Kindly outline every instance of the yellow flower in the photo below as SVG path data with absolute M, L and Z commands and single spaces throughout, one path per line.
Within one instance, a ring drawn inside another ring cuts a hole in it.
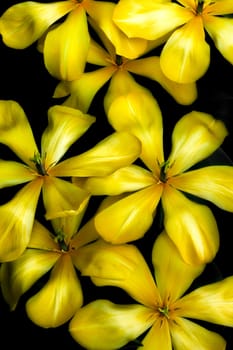
M 42 327 L 57 327 L 68 321 L 83 304 L 83 295 L 81 285 L 75 267 L 76 256 L 78 255 L 79 248 L 99 237 L 90 221 L 79 230 L 79 227 L 87 206 L 87 204 L 78 215 L 54 219 L 51 222 L 55 231 L 54 235 L 37 221 L 35 221 L 32 232 L 30 241 L 26 250 L 19 258 L 12 262 L 7 262 L 2 264 L 1 269 L 2 282 L 1 286 L 4 297 L 12 310 L 14 310 L 21 296 L 31 288 L 37 281 L 50 272 L 48 281 L 44 282 L 43 287 L 34 295 L 30 297 L 26 304 L 26 310 L 29 317 L 34 323 Z
M 87 62 L 102 67 L 97 70 L 86 72 L 81 75 L 75 80 L 69 82 L 65 81 L 60 82 L 56 88 L 53 97 L 64 97 L 70 95 L 63 104 L 71 107 L 79 109 L 86 113 L 94 97 L 101 87 L 115 75 L 119 75 L 119 80 L 121 80 L 121 85 L 124 87 L 128 72 L 140 75 L 156 81 L 179 103 L 184 105 L 191 104 L 197 97 L 196 83 L 180 84 L 170 80 L 164 75 L 160 67 L 160 60 L 158 56 L 154 56 L 138 59 L 132 59 L 128 58 L 130 49 L 135 47 L 134 39 L 130 39 L 126 37 L 120 38 L 124 35 L 119 30 L 119 37 L 115 46 L 115 36 L 108 39 L 107 34 L 102 31 L 90 20 L 95 29 L 102 41 L 103 47 L 91 39 L 87 58 Z M 119 41 L 125 49 L 124 54 L 128 56 L 119 55 L 117 50 Z M 157 42 L 151 42 L 146 46 L 147 51 L 158 44 Z
M 141 238 L 149 228 L 153 222 L 160 199 L 162 204 L 164 215 L 164 225 L 168 234 L 178 248 L 185 261 L 191 263 L 201 263 L 211 261 L 217 252 L 219 245 L 219 235 L 215 219 L 211 211 L 207 206 L 188 199 L 184 192 L 206 199 L 225 210 L 233 212 L 233 204 L 232 200 L 233 190 L 233 166 L 206 166 L 196 170 L 188 170 L 193 166 L 210 155 L 220 146 L 227 134 L 227 130 L 222 122 L 205 113 L 194 111 L 183 116 L 176 124 L 172 136 L 172 146 L 170 154 L 165 161 L 163 153 L 163 131 L 161 111 L 156 101 L 149 93 L 142 90 L 133 89 L 133 81 L 127 83 L 131 85 L 131 90 L 114 99 L 114 89 L 118 90 L 120 82 L 112 81 L 112 89 L 104 102 L 111 125 L 118 131 L 129 131 L 141 141 L 142 149 L 140 157 L 147 168 L 137 165 L 131 165 L 120 169 L 108 176 L 101 178 L 89 178 L 82 183 L 83 188 L 96 195 L 105 193 L 111 197 L 105 199 L 95 218 L 95 224 L 98 231 L 105 240 L 115 244 L 128 242 Z M 73 179 L 77 184 L 79 180 Z
M 90 276 L 93 282 L 98 286 L 115 286 L 123 289 L 140 304 L 118 305 L 106 300 L 96 300 L 83 307 L 72 319 L 69 326 L 70 332 L 74 339 L 86 349 L 91 350 L 113 350 L 118 349 L 148 331 L 138 349 L 150 350 L 155 349 L 169 350 L 173 348 L 177 350 L 191 349 L 212 350 L 226 349 L 226 342 L 220 335 L 195 323 L 195 319 L 227 326 L 233 327 L 233 276 L 215 283 L 200 287 L 186 294 L 193 281 L 202 273 L 205 265 L 189 265 L 184 262 L 175 246 L 164 231 L 158 236 L 153 247 L 152 258 L 155 281 L 140 251 L 133 245 L 120 245 L 114 246 L 105 242 L 98 241 L 89 247 L 81 248 L 80 269 L 83 275 Z
M 43 133 L 41 141 L 41 152 L 39 152 L 33 136 L 31 128 L 24 112 L 16 101 L 0 101 L 0 142 L 9 147 L 23 162 L 3 160 L 0 161 L 0 188 L 31 182 L 31 186 L 26 185 L 28 189 L 21 202 L 21 194 L 14 200 L 0 208 L 5 214 L 1 225 L 0 244 L 0 261 L 7 261 L 17 258 L 26 247 L 30 238 L 29 229 L 35 214 L 36 206 L 41 189 L 46 212 L 45 217 L 49 219 L 67 215 L 76 215 L 90 198 L 90 193 L 68 181 L 58 178 L 63 177 L 79 176 L 83 177 L 90 176 L 101 176 L 109 174 L 122 166 L 128 165 L 135 160 L 140 152 L 140 142 L 134 136 L 124 132 L 116 132 L 109 136 L 91 149 L 81 154 L 58 163 L 68 149 L 77 139 L 81 137 L 94 122 L 96 118 L 84 114 L 78 110 L 63 106 L 52 106 L 48 112 L 48 126 Z M 28 231 L 13 242 L 11 237 L 18 237 L 21 233 L 21 226 L 25 225 L 27 214 L 30 218 L 27 225 Z M 14 211 L 14 206 L 19 210 L 13 216 L 16 220 L 15 227 L 11 215 L 6 215 Z M 4 248 L 5 242 L 9 242 L 6 249 Z M 18 224 L 19 232 L 15 231 Z
M 195 81 L 204 75 L 209 66 L 210 60 L 210 48 L 205 39 L 205 29 L 213 40 L 216 47 L 229 62 L 233 64 L 232 48 L 233 42 L 233 20 L 227 16 L 233 13 L 233 3 L 229 0 L 217 0 L 213 1 L 207 0 L 184 0 L 176 2 L 156 0 L 148 2 L 125 0 L 120 0 L 115 9 L 113 19 L 117 26 L 130 37 L 144 38 L 150 40 L 158 39 L 166 35 L 170 35 L 161 53 L 161 68 L 163 72 L 169 79 L 182 83 L 189 83 Z

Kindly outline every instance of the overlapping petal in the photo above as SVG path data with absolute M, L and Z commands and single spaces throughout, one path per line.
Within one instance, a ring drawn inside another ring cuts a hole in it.
M 22 164 L 17 162 L 12 161 L 0 160 L 0 188 L 2 188 L 19 184 L 33 180 L 36 176 L 29 168 Z
M 8 8 L 3 14 L 0 19 L 1 34 L 4 42 L 7 46 L 18 49 L 23 49 L 29 46 L 43 35 L 50 25 L 74 9 L 77 5 L 73 0 L 67 0 L 69 1 L 64 1 L 45 4 L 29 1 L 19 3 Z
M 141 305 L 117 305 L 107 300 L 97 300 L 85 306 L 80 310 L 76 314 L 69 324 L 69 330 L 73 338 L 84 347 L 91 350 L 95 350 L 99 349 L 104 350 L 117 350 L 126 344 L 130 341 L 135 339 L 149 328 L 153 322 L 153 312 L 149 309 Z
M 176 246 L 185 262 L 192 264 L 203 264 L 212 261 L 216 254 L 219 248 L 219 234 L 217 224 L 213 215 L 210 209 L 204 205 L 198 204 L 188 199 L 180 192 L 167 185 L 164 191 L 162 198 L 162 203 L 164 211 L 164 223 L 166 231 Z
M 56 263 L 51 273 L 49 280 L 41 290 L 27 301 L 26 306 L 26 310 L 29 318 L 36 324 L 44 328 L 57 327 L 63 324 L 69 320 L 81 306 L 83 302 L 83 297 L 80 283 L 70 257 L 68 254 L 63 254 Z

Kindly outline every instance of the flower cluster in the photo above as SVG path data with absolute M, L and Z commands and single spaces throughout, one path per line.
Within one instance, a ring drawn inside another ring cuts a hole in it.
M 200 277 L 207 265 L 213 262 L 221 246 L 221 233 L 213 208 L 233 213 L 233 167 L 230 161 L 217 165 L 211 158 L 230 135 L 224 122 L 208 113 L 190 107 L 200 97 L 197 84 L 209 69 L 211 56 L 210 47 L 214 44 L 226 61 L 233 65 L 233 2 L 229 0 L 154 0 L 150 1 L 132 0 L 107 1 L 87 0 L 65 0 L 47 3 L 31 1 L 21 2 L 6 9 L 0 16 L 0 35 L 5 46 L 12 49 L 25 50 L 34 45 L 43 60 L 44 69 L 56 82 L 52 102 L 47 111 L 47 125 L 42 134 L 39 148 L 37 130 L 32 127 L 22 106 L 15 100 L 0 100 L 0 143 L 9 150 L 14 159 L 0 159 L 0 189 L 12 189 L 12 197 L 0 205 L 0 288 L 4 299 L 12 311 L 16 309 L 23 295 L 29 295 L 25 305 L 27 316 L 35 325 L 45 328 L 59 327 L 66 324 L 71 337 L 83 348 L 89 350 L 117 350 L 132 342 L 137 349 L 188 350 L 224 350 L 227 344 L 223 336 L 203 326 L 202 321 L 233 328 L 233 276 L 228 276 L 204 285 L 195 285 L 193 281 Z M 150 82 L 154 82 L 176 103 L 187 108 L 168 136 L 162 111 Z M 96 143 L 87 146 L 84 138 L 93 129 L 101 135 L 101 119 L 97 130 L 95 126 L 99 117 L 90 112 L 94 99 L 98 99 L 110 131 Z M 89 299 L 83 285 L 86 278 L 94 288 L 109 287 L 109 294 Z M 121 290 L 127 296 L 125 304 L 111 297 Z M 143 238 L 149 236 L 152 246 L 145 246 Z M 94 202 L 94 213 L 88 214 Z

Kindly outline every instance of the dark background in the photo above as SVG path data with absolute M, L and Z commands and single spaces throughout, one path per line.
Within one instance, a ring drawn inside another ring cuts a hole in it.
M 229 135 L 224 142 L 221 148 L 211 157 L 210 162 L 232 164 L 233 154 L 232 142 L 233 136 L 233 66 L 222 57 L 207 36 L 207 39 L 211 46 L 211 64 L 205 76 L 197 82 L 199 97 L 191 106 L 180 106 L 155 82 L 135 76 L 136 80 L 150 89 L 156 98 L 162 110 L 164 121 L 165 149 L 169 153 L 171 132 L 176 122 L 186 113 L 195 110 L 211 113 L 215 118 L 223 120 L 229 131 Z M 35 44 L 24 50 L 16 50 L 6 47 L 2 42 L 0 37 L 0 99 L 9 99 L 17 101 L 23 108 L 31 124 L 39 146 L 41 135 L 47 124 L 47 109 L 52 105 L 63 101 L 51 98 L 58 81 L 50 76 L 44 67 L 42 55 L 37 51 Z M 80 349 L 79 345 L 72 339 L 67 330 L 67 325 L 54 329 L 43 329 L 34 325 L 27 317 L 24 308 L 25 302 L 32 291 L 29 291 L 20 301 L 18 306 L 14 312 L 10 312 L 7 306 L 0 296 L 0 329 L 1 343 L 0 348 L 4 350 L 14 348 L 16 343 L 19 348 L 27 349 L 52 346 L 57 349 L 63 347 L 68 350 Z M 221 246 L 214 262 L 208 265 L 204 274 L 197 282 L 201 284 L 206 284 L 223 277 L 233 275 L 233 257 L 232 252 L 233 218 L 232 214 L 221 210 L 210 204 L 210 206 L 216 217 L 220 232 Z M 71 147 L 69 155 L 80 153 L 93 145 L 112 132 L 111 127 L 107 123 L 102 104 L 102 100 L 107 88 L 106 85 L 97 95 L 92 104 L 89 113 L 97 116 L 97 121 L 75 146 Z M 125 303 L 130 302 L 130 298 L 122 291 L 103 287 L 99 288 L 94 287 L 87 278 L 82 278 L 82 283 L 86 302 L 94 299 L 111 297 L 114 302 Z M 155 237 L 155 233 L 158 228 L 155 223 L 145 237 L 136 243 L 148 260 L 150 259 L 151 246 Z M 227 350 L 233 349 L 233 329 L 206 324 L 207 328 L 214 330 L 224 336 L 228 342 Z M 0 203 L 4 203 L 14 195 L 16 188 L 1 190 Z M 0 144 L 0 158 L 7 159 L 14 159 L 14 155 L 4 146 Z M 0 15 L 10 6 L 21 1 L 0 0 Z M 91 210 L 87 215 L 91 215 L 98 203 L 93 200 Z M 39 219 L 43 220 L 43 208 L 38 215 Z M 128 344 L 128 348 L 135 349 L 135 344 Z M 159 48 L 155 53 L 159 53 Z

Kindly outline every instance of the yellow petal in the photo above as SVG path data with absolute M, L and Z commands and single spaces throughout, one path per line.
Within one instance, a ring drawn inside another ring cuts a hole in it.
M 13 150 L 14 153 L 27 164 L 31 167 L 32 163 L 31 158 L 33 157 L 34 153 L 38 153 L 38 151 L 32 132 L 30 125 L 24 112 L 20 105 L 17 102 L 9 100 L 0 100 L 0 142 L 6 145 Z
M 228 133 L 226 128 L 223 122 L 214 118 L 210 115 L 202 112 L 193 111 L 183 116 L 176 124 L 172 136 L 172 149 L 168 159 L 169 167 L 167 173 L 167 177 L 179 174 L 198 162 L 208 157 L 221 145 Z
M 233 212 L 233 166 L 210 166 L 202 168 L 195 170 L 186 172 L 178 176 L 171 179 L 171 182 L 174 187 L 181 190 L 194 195 L 205 199 L 212 202 L 219 207 L 223 209 L 228 211 Z
M 82 6 L 79 6 L 71 12 L 63 23 L 53 29 L 50 30 L 46 36 L 44 46 L 44 57 L 45 65 L 50 74 L 59 79 L 68 81 L 76 79 L 84 70 L 86 62 L 90 40 L 87 23 L 86 13 Z
M 118 131 L 127 131 L 132 133 L 141 141 L 142 149 L 140 157 L 147 166 L 158 176 L 158 163 L 163 163 L 163 134 L 162 115 L 158 103 L 150 92 L 145 88 L 136 83 L 132 76 L 125 72 L 118 71 L 113 77 L 111 81 L 110 86 L 104 100 L 105 108 L 108 119 L 111 125 Z
M 180 192 L 167 185 L 162 196 L 162 203 L 164 211 L 164 222 L 165 228 L 169 236 L 177 247 L 183 259 L 190 264 L 203 264 L 212 261 L 218 251 L 219 245 L 219 236 L 217 224 L 211 211 L 208 207 L 196 203 L 188 199 Z
M 129 61 L 125 64 L 125 68 L 130 72 L 144 76 L 148 78 L 156 81 L 174 98 L 177 103 L 184 105 L 188 105 L 192 103 L 196 100 L 197 96 L 197 88 L 195 83 L 191 83 L 183 84 L 175 82 L 171 80 L 166 77 L 161 69 L 160 64 L 160 58 L 156 56 L 148 57 L 136 60 Z
M 213 40 L 216 47 L 220 52 L 226 60 L 228 60 L 232 65 L 233 63 L 233 56 L 232 52 L 233 40 L 231 33 L 233 32 L 233 27 L 232 18 L 219 17 L 215 16 L 208 16 L 206 20 L 206 17 L 204 22 L 205 28 L 210 36 Z
M 12 310 L 14 310 L 20 298 L 26 291 L 30 289 L 37 280 L 48 272 L 59 258 L 59 254 L 54 252 L 48 252 L 40 250 L 32 249 L 27 249 L 19 258 L 12 262 L 4 263 L 2 264 L 1 271 L 2 277 L 3 277 L 1 285 L 2 291 L 4 298 L 7 302 Z
M 0 207 L 0 215 L 1 219 L 0 224 L 0 261 L 3 262 L 15 260 L 23 253 L 29 242 L 32 230 L 36 208 L 42 184 L 42 179 L 36 179 L 23 187 L 9 202 L 1 206 Z
M 233 277 L 231 276 L 222 280 L 218 282 L 207 285 L 199 288 L 186 295 L 181 299 L 177 302 L 177 306 L 181 309 L 178 312 L 183 316 L 201 320 L 231 327 L 233 327 Z
M 69 324 L 69 330 L 73 338 L 86 349 L 93 350 L 101 349 L 102 350 L 110 350 L 119 349 L 130 341 L 133 340 L 146 331 L 151 325 L 153 321 L 153 315 L 151 310 L 141 305 L 117 305 L 107 300 L 97 300 L 90 303 L 77 312 L 76 314 Z
M 129 242 L 143 237 L 146 232 L 152 224 L 158 203 L 162 193 L 162 186 L 158 185 L 153 185 L 126 196 L 105 208 L 95 215 L 95 224 L 98 232 L 105 240 L 115 244 Z
M 113 173 L 107 176 L 101 177 L 93 177 L 89 178 L 82 184 L 82 188 L 84 188 L 92 194 L 97 195 L 116 195 L 121 194 L 125 192 L 133 192 L 151 185 L 155 183 L 155 179 L 151 173 L 147 170 L 143 168 L 136 165 L 129 165 L 131 166 L 121 168 Z
M 114 10 L 116 5 L 110 2 L 98 1 L 90 1 L 88 6 L 86 8 L 87 12 L 91 18 L 91 25 L 94 21 L 95 26 L 101 30 L 96 29 L 98 34 L 101 31 L 107 36 L 109 40 L 114 46 L 117 54 L 131 59 L 135 58 L 141 55 L 146 51 L 147 47 L 147 41 L 143 39 L 137 38 L 129 39 L 115 24 L 112 19 Z
M 96 42 L 92 39 L 91 38 L 90 42 L 87 59 L 87 62 L 94 65 L 103 66 L 108 66 L 112 65 L 111 58 L 110 54 L 101 46 Z M 111 42 L 110 45 L 112 46 Z
M 98 286 L 115 286 L 123 289 L 133 298 L 144 305 L 151 307 L 154 307 L 160 300 L 159 294 L 149 268 L 139 250 L 133 245 L 115 245 L 109 244 L 101 240 L 79 249 L 79 256 L 77 261 L 79 269 L 83 275 L 91 277 L 92 281 Z
M 149 40 L 155 40 L 168 33 L 190 20 L 195 15 L 190 10 L 177 4 L 166 1 L 155 1 L 151 2 L 138 0 L 135 1 L 131 0 L 122 0 L 116 5 L 113 16 L 113 20 L 120 29 L 128 36 L 142 38 Z
M 100 238 L 100 237 L 95 227 L 94 223 L 94 219 L 92 218 L 80 228 L 78 232 L 74 235 L 70 241 L 69 245 L 71 252 L 72 258 L 75 265 L 76 267 L 76 254 L 78 257 L 79 253 L 79 248 L 83 246 Z
M 57 262 L 53 269 L 49 280 L 39 292 L 29 299 L 26 305 L 27 316 L 36 324 L 43 328 L 57 327 L 63 324 L 69 320 L 81 306 L 83 302 L 83 298 L 80 283 L 75 270 L 72 264 L 70 256 L 64 253 Z
M 209 66 L 210 60 L 210 49 L 205 40 L 205 36 L 203 24 L 201 16 L 195 16 L 192 20 L 182 27 L 176 30 L 170 37 L 162 50 L 160 62 L 162 71 L 169 79 L 179 83 L 190 83 L 194 82 L 204 75 Z
M 231 0 L 220 0 L 222 1 L 218 1 L 212 2 L 213 1 L 208 1 L 209 3 L 205 8 L 205 9 L 203 12 L 204 16 L 203 16 L 205 20 L 207 14 L 214 15 L 223 15 L 232 14 L 233 12 L 233 4 Z
M 192 322 L 186 319 L 180 318 L 176 318 L 175 322 L 172 322 L 170 327 L 172 339 L 173 344 L 175 348 L 185 350 L 195 349 L 202 350 L 220 350 L 220 349 L 224 350 L 226 346 L 226 342 L 221 336 L 214 332 L 208 330 L 203 327 Z
M 50 25 L 58 20 L 77 6 L 74 1 L 70 0 L 71 1 L 64 1 L 45 4 L 28 1 L 17 4 L 10 7 L 5 11 L 0 19 L 1 34 L 4 42 L 7 46 L 18 49 L 23 49 L 30 45 L 38 39 L 40 38 Z
M 48 126 L 45 130 L 42 136 L 41 145 L 42 156 L 46 157 L 45 158 L 45 168 L 48 169 L 52 166 L 56 164 L 74 142 L 84 134 L 88 129 L 95 121 L 95 117 L 84 114 L 80 111 L 76 109 L 64 106 L 57 105 L 49 108 L 48 113 Z
M 76 215 L 80 213 L 86 205 L 90 198 L 90 194 L 86 191 L 67 181 L 53 177 L 48 177 L 45 177 L 43 188 L 43 200 L 46 211 L 45 216 L 47 220 L 52 219 L 59 217 L 72 215 Z
M 35 219 L 32 231 L 30 240 L 27 248 L 31 248 L 35 250 L 40 249 L 38 250 L 55 251 L 60 251 L 59 243 L 55 242 L 55 241 L 54 237 L 47 228 L 46 228 L 36 220 Z
M 19 184 L 33 180 L 36 176 L 36 175 L 32 173 L 29 168 L 22 164 L 17 162 L 11 161 L 0 160 L 0 188 L 2 188 Z
M 161 297 L 165 304 L 172 302 L 179 298 L 190 286 L 196 277 L 198 277 L 202 272 L 205 266 L 206 265 L 191 265 L 184 262 L 180 255 L 178 250 L 164 230 L 157 238 L 153 247 L 152 256 L 152 260 L 155 272 L 155 277 L 156 281 Z
M 105 176 L 113 172 L 119 168 L 129 165 L 137 158 L 141 150 L 141 146 L 139 140 L 134 136 L 126 132 L 115 132 L 101 141 L 91 149 L 77 156 L 72 157 L 54 166 L 50 173 L 56 176 L 79 176 L 83 177 L 94 176 Z
M 143 350 L 159 349 L 164 350 L 172 350 L 171 336 L 170 335 L 169 326 L 168 322 L 161 319 L 157 318 L 156 322 L 154 323 L 152 327 L 146 335 L 142 342 L 142 346 Z

